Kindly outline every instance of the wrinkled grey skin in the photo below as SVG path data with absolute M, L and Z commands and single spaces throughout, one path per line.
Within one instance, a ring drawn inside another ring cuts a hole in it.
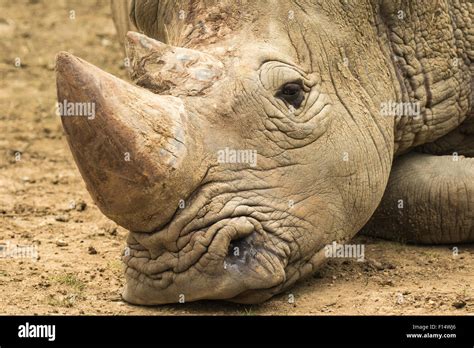
M 299 279 L 314 272 L 325 261 L 324 246 L 333 242 L 346 243 L 360 230 L 388 238 L 427 243 L 474 242 L 474 194 L 473 139 L 473 5 L 465 1 L 357 1 L 136 1 L 131 1 L 130 23 L 148 37 L 130 33 L 127 40 L 133 82 L 150 91 L 123 86 L 108 76 L 100 86 L 134 94 L 132 111 L 140 114 L 140 94 L 147 102 L 142 105 L 169 105 L 170 122 L 165 110 L 159 110 L 162 119 L 153 118 L 145 124 L 171 124 L 155 132 L 168 141 L 155 140 L 162 145 L 141 147 L 142 140 L 129 145 L 152 164 L 139 170 L 114 166 L 103 170 L 96 164 L 88 166 L 78 147 L 85 144 L 82 121 L 63 120 L 70 145 L 90 192 L 104 213 L 131 231 L 128 240 L 129 250 L 124 257 L 127 281 L 123 299 L 135 304 L 156 304 L 205 299 L 223 299 L 246 303 L 258 303 L 288 288 Z M 76 87 L 67 76 L 90 76 L 80 81 L 95 87 L 91 66 L 65 54 L 58 58 L 58 99 L 86 93 L 88 88 Z M 128 130 L 147 141 L 154 126 L 131 125 L 132 119 L 118 126 L 104 120 L 103 129 L 113 128 L 119 135 L 115 148 L 125 144 Z M 257 165 L 219 162 L 216 154 L 224 148 L 257 150 Z M 391 102 L 420 103 L 420 117 L 381 115 L 381 104 Z M 299 107 L 293 108 L 280 96 L 283 86 L 297 82 L 305 99 Z M 98 98 L 101 108 L 119 116 L 121 107 L 101 107 L 114 98 L 101 88 L 91 87 L 85 98 Z M 212 70 L 210 81 L 181 67 L 182 57 L 190 55 L 196 61 L 197 71 Z M 162 146 L 176 159 L 160 167 L 151 158 Z M 146 171 L 146 190 L 139 189 L 142 171 Z M 129 171 L 137 170 L 136 179 L 124 180 Z M 196 50 L 183 51 L 173 46 Z

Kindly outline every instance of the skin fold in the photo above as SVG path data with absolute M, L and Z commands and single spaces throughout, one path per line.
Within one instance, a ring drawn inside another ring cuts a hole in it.
M 387 32 L 402 82 L 400 95 L 402 100 L 420 103 L 421 115 L 415 118 L 400 118 L 396 124 L 396 154 L 411 152 L 395 160 L 388 186 L 381 204 L 365 229 L 364 233 L 386 238 L 417 243 L 465 243 L 474 241 L 474 214 L 473 200 L 474 169 L 472 165 L 474 150 L 473 66 L 474 52 L 471 47 L 474 42 L 474 7 L 472 3 L 463 1 L 452 1 L 435 5 L 423 2 L 409 4 L 402 1 L 390 5 L 410 15 L 413 20 L 407 21 L 396 20 L 393 11 L 386 14 Z M 416 28 L 424 28 L 429 19 L 430 29 L 417 36 Z
M 96 119 L 62 117 L 69 145 L 89 191 L 103 213 L 130 230 L 124 255 L 127 283 L 123 296 L 127 302 L 148 305 L 209 299 L 222 299 L 244 303 L 258 303 L 288 288 L 298 280 L 314 272 L 325 260 L 324 247 L 333 242 L 346 243 L 359 231 L 388 238 L 421 243 L 457 243 L 474 241 L 473 173 L 471 128 L 472 110 L 472 3 L 457 1 L 440 3 L 397 1 L 162 1 L 136 0 L 129 3 L 130 23 L 116 23 L 118 28 L 135 27 L 138 32 L 129 32 L 124 39 L 133 85 L 120 80 L 67 53 L 58 54 L 58 100 L 96 103 Z M 416 104 L 420 113 L 415 117 L 383 115 L 381 108 L 387 102 Z M 253 161 L 221 160 L 220 153 L 242 149 L 256 155 Z M 452 166 L 452 148 L 459 152 Z M 399 200 L 405 202 L 403 210 L 398 208 Z

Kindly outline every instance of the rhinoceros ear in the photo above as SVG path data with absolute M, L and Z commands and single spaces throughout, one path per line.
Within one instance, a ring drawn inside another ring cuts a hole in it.
M 159 0 L 152 1 L 130 0 L 130 20 L 140 31 L 149 33 L 158 31 L 158 22 L 154 16 L 158 14 L 159 4 Z
M 135 32 L 129 32 L 127 35 L 126 46 L 127 55 L 130 60 L 130 71 L 132 80 L 138 85 L 159 94 L 170 94 L 175 96 L 179 96 L 183 95 L 190 96 L 202 94 L 204 90 L 212 86 L 223 75 L 224 67 L 221 61 L 211 55 L 195 50 L 168 45 Z
M 166 33 L 162 21 L 157 19 L 163 19 L 163 13 L 160 13 L 160 9 L 163 10 L 166 5 L 170 5 L 168 1 L 164 1 L 156 0 L 131 0 L 130 5 L 130 19 L 133 24 L 139 31 L 144 33 L 148 36 L 159 39 L 166 42 Z M 159 6 L 164 4 L 165 6 Z

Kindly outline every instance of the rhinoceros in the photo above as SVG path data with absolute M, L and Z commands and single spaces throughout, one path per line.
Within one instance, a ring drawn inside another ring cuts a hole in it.
M 129 231 L 124 257 L 126 282 L 123 298 L 130 303 L 149 305 L 217 298 L 242 303 L 259 303 L 291 287 L 296 281 L 314 273 L 327 259 L 327 245 L 346 243 L 359 232 L 409 243 L 456 244 L 474 242 L 474 64 L 474 4 L 468 0 L 411 1 L 405 0 L 321 0 L 203 1 L 135 0 L 130 2 L 130 26 L 137 28 L 124 38 L 133 83 L 125 82 L 64 51 L 57 56 L 57 85 L 59 102 L 94 105 L 94 117 L 62 115 L 62 122 L 72 154 L 89 191 L 102 213 Z

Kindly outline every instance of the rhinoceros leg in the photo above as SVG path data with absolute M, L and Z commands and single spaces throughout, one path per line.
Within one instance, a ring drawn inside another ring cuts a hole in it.
M 394 164 L 386 191 L 380 205 L 372 218 L 363 230 L 364 234 L 405 242 L 435 244 L 465 243 L 474 241 L 474 159 L 455 153 L 450 155 L 438 156 L 430 154 L 412 152 L 397 159 Z

